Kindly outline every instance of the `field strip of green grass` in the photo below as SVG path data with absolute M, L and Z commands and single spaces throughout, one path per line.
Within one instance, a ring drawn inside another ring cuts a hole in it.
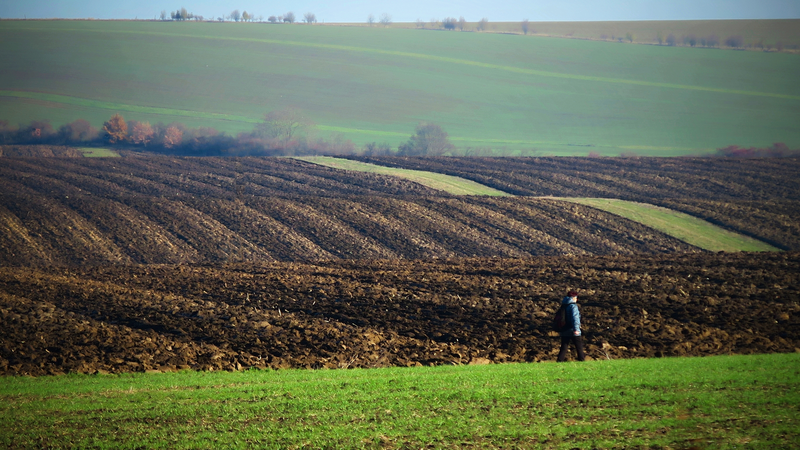
M 793 448 L 800 440 L 800 353 L 789 354 L 588 361 L 583 363 L 543 363 L 342 370 L 250 370 L 242 372 L 192 372 L 110 375 L 71 375 L 52 377 L 0 377 L 0 448 L 536 448 Z
M 555 199 L 573 202 L 597 208 L 643 224 L 695 246 L 710 251 L 780 251 L 779 249 L 758 240 L 733 232 L 724 229 L 699 218 L 673 210 L 649 204 L 614 199 L 596 198 L 553 198 Z
M 319 156 L 299 157 L 297 159 L 321 165 L 338 169 L 374 173 L 404 178 L 434 189 L 441 190 L 453 195 L 509 196 L 509 194 L 478 183 L 473 181 L 453 176 L 431 172 L 387 167 L 339 158 Z
M 108 157 L 121 157 L 116 151 L 109 149 L 105 148 L 83 147 L 76 150 L 80 151 L 84 157 L 101 157 L 99 158 Z
M 800 96 L 786 94 L 717 88 L 709 86 L 701 86 L 647 81 L 552 72 L 495 64 L 463 59 L 409 52 L 335 44 L 243 37 L 197 35 L 193 34 L 157 32 L 149 31 L 109 30 L 92 30 L 72 28 L 60 29 L 60 31 L 91 32 L 137 34 L 171 37 L 233 41 L 253 42 L 276 45 L 317 48 L 357 53 L 369 53 L 433 61 L 498 70 L 534 76 L 631 85 L 721 93 L 795 100 L 800 100 Z

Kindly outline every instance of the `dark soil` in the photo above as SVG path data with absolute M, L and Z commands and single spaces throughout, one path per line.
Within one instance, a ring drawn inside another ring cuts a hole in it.
M 549 330 L 549 320 L 567 289 L 579 289 L 588 352 L 592 359 L 800 351 L 800 343 L 800 219 L 799 160 L 626 159 L 535 159 L 393 158 L 378 162 L 465 176 L 524 197 L 453 197 L 398 178 L 337 170 L 283 158 L 183 158 L 128 155 L 122 158 L 0 158 L 0 374 L 26 375 L 192 369 L 237 370 L 244 368 L 343 368 L 554 360 L 559 340 Z M 535 196 L 609 196 L 654 203 L 682 210 L 793 251 L 784 253 L 707 253 L 641 225 L 589 207 Z
M 343 368 L 554 360 L 558 341 L 549 330 L 549 321 L 565 291 L 578 288 L 588 354 L 594 359 L 800 351 L 800 253 L 733 254 L 703 253 L 652 257 L 557 257 L 526 259 L 482 258 L 396 262 L 382 261 L 210 266 L 115 266 L 63 269 L 1 268 L 0 277 L 0 374 L 22 375 L 192 369 L 235 370 L 246 368 Z
M 700 251 L 683 242 L 629 220 L 585 206 L 558 201 L 524 197 L 512 198 L 453 197 L 398 178 L 332 169 L 286 158 L 187 158 L 130 156 L 122 158 L 0 158 L 0 265 L 48 266 L 53 265 L 140 264 L 221 264 L 234 262 L 307 261 L 343 259 L 404 259 L 497 256 L 648 254 Z
M 731 230 L 759 239 L 784 250 L 800 250 L 800 164 L 799 158 L 765 159 L 686 158 L 434 158 L 363 157 L 357 159 L 381 165 L 437 172 L 463 177 L 513 194 L 527 196 L 584 197 L 616 198 L 655 204 L 694 215 Z

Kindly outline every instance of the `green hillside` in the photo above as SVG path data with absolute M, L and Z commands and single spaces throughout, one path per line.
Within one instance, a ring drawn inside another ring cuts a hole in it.
M 398 144 L 406 140 L 419 121 L 433 121 L 448 131 L 455 146 L 473 148 L 473 153 L 536 154 L 619 154 L 625 152 L 662 155 L 699 154 L 727 145 L 765 146 L 777 141 L 800 147 L 800 128 L 797 124 L 800 89 L 793 76 L 800 71 L 800 56 L 794 54 L 655 46 L 485 33 L 429 32 L 408 29 L 251 24 L 61 21 L 1 21 L 0 26 L 0 59 L 5 63 L 0 75 L 0 119 L 15 123 L 48 118 L 55 126 L 82 117 L 98 126 L 116 111 L 129 119 L 184 123 L 191 126 L 210 126 L 229 133 L 250 130 L 265 112 L 297 107 L 324 133 L 338 133 L 360 145 L 371 142 Z

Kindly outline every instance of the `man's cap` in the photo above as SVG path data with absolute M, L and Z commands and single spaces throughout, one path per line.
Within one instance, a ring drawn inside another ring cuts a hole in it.
M 570 297 L 577 297 L 578 295 L 577 291 L 573 290 L 570 290 L 567 295 Z

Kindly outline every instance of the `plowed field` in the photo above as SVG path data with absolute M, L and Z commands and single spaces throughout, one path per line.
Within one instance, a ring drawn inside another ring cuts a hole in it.
M 455 174 L 527 196 L 515 197 L 454 197 L 393 177 L 336 170 L 290 159 L 145 157 L 128 154 L 118 159 L 0 157 L 0 373 L 20 375 L 194 369 L 234 370 L 249 367 L 342 368 L 553 360 L 557 339 L 549 334 L 548 321 L 566 289 L 579 288 L 589 355 L 594 358 L 611 358 L 799 351 L 800 253 L 707 253 L 629 220 L 582 205 L 535 197 L 542 195 L 603 195 L 678 207 L 793 250 L 798 247 L 798 161 L 651 160 L 399 159 L 380 161 Z
M 106 267 L 89 269 L 60 269 L 0 268 L 0 373 L 37 375 L 73 371 L 90 373 L 182 369 L 233 370 L 249 367 L 343 368 L 554 360 L 558 338 L 549 335 L 549 320 L 565 290 L 578 287 L 589 356 L 593 358 L 612 358 L 800 351 L 800 253 L 706 253 L 655 257 L 556 257 L 532 259 L 465 259 L 394 262 L 384 261 L 316 264 L 276 263 L 267 265 Z
M 486 256 L 511 257 L 578 254 L 645 254 L 698 251 L 688 244 L 637 223 L 589 207 L 553 200 L 526 198 L 454 197 L 396 177 L 338 170 L 289 159 L 263 158 L 176 158 L 151 156 L 101 159 L 75 158 L 0 158 L 0 265 L 34 265 L 222 263 L 264 261 L 310 261 L 336 259 L 402 259 Z
M 671 158 L 428 158 L 363 157 L 358 160 L 386 166 L 431 171 L 466 178 L 509 193 L 526 196 L 581 197 L 616 198 L 659 205 L 698 217 L 733 231 L 758 239 L 785 250 L 800 250 L 800 166 L 800 159 L 755 159 Z

